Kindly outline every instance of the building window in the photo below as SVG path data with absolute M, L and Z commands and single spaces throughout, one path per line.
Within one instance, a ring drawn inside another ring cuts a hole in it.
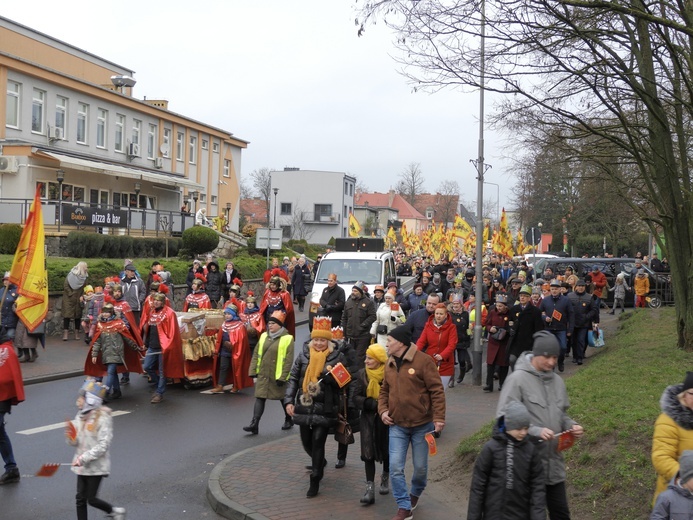
M 219 153 L 219 143 L 215 142 L 213 144 L 213 152 L 215 153 Z
M 45 91 L 34 88 L 33 90 L 32 109 L 32 132 L 41 134 L 45 133 Z
M 150 123 L 148 127 L 147 144 L 147 158 L 151 159 L 155 159 L 156 129 L 156 125 Z
M 202 193 L 200 195 L 200 203 L 205 203 L 207 199 L 207 198 L 206 194 Z
M 19 112 L 21 88 L 19 83 L 8 81 L 7 83 L 6 116 L 6 126 L 17 128 L 19 127 Z
M 230 177 L 230 167 L 231 161 L 229 160 L 224 160 L 223 171 L 223 177 L 227 177 L 226 178 Z
M 124 132 L 126 120 L 126 116 L 121 114 L 116 114 L 115 129 L 115 150 L 119 152 L 124 152 Z
M 97 113 L 96 144 L 97 148 L 106 148 L 107 142 L 108 113 L 107 110 L 99 108 Z
M 201 144 L 201 148 L 204 150 L 208 150 L 208 140 L 206 139 L 202 139 Z
M 215 195 L 211 195 L 211 204 L 216 204 L 217 202 L 217 196 Z
M 168 158 L 170 155 L 171 133 L 171 129 L 165 128 L 164 130 L 163 141 L 164 149 L 163 147 L 164 152 L 162 153 L 163 157 Z
M 131 140 L 132 144 L 136 144 L 139 145 L 140 143 L 140 137 L 142 122 L 139 120 L 134 119 L 133 122 L 132 133 Z
M 353 184 L 349 184 L 349 191 L 350 191 L 349 195 L 352 196 L 353 196 L 354 192 L 354 186 Z
M 68 99 L 61 96 L 57 96 L 56 101 L 55 124 L 55 128 L 62 130 L 63 139 L 67 138 L 66 137 L 66 126 L 68 107 Z
M 281 203 L 280 206 L 280 214 L 283 215 L 291 215 L 292 213 L 292 203 Z
M 77 143 L 83 144 L 87 144 L 88 124 L 88 116 L 89 106 L 84 103 L 78 103 L 77 120 L 77 134 L 76 139 Z
M 196 162 L 197 136 L 190 136 L 189 145 L 189 163 L 191 164 L 195 164 Z
M 327 217 L 332 216 L 332 204 L 314 204 L 314 212 L 316 217 Z
M 348 196 L 349 189 L 348 185 L 349 187 L 348 183 L 345 183 L 344 186 L 344 195 Z
M 184 133 L 178 131 L 177 136 L 177 143 L 176 158 L 179 162 L 184 160 Z
M 430 220 L 433 219 L 434 215 L 434 210 L 432 209 L 427 209 L 426 212 L 426 218 Z

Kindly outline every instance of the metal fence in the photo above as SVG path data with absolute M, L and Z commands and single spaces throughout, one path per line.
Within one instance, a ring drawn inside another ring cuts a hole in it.
M 193 214 L 185 214 L 178 211 L 157 210 L 114 206 L 105 204 L 62 202 L 51 200 L 42 202 L 44 225 L 59 227 L 67 231 L 77 229 L 95 229 L 101 232 L 105 232 L 110 228 L 113 234 L 132 235 L 147 235 L 164 236 L 168 233 L 173 236 L 178 236 L 186 229 L 194 226 L 195 220 Z M 87 224 L 79 226 L 60 220 L 62 208 L 63 217 L 67 208 L 75 209 L 80 208 L 94 208 L 106 211 L 114 211 L 125 212 L 127 216 L 126 221 L 118 226 L 98 226 Z M 0 202 L 0 223 L 12 223 L 23 224 L 27 217 L 33 199 L 12 199 L 2 198 Z

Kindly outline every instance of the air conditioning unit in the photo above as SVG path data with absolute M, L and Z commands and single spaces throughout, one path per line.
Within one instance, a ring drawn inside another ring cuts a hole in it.
M 64 132 L 62 128 L 53 127 L 49 127 L 48 132 L 48 137 L 50 141 L 55 141 L 64 139 Z
M 16 174 L 18 170 L 18 161 L 17 157 L 13 156 L 0 156 L 0 173 L 9 173 Z
M 140 149 L 139 144 L 135 143 L 130 143 L 128 147 L 128 155 L 131 157 L 139 157 L 140 155 Z
M 163 158 L 159 157 L 158 156 L 155 160 L 155 167 L 159 169 L 163 168 Z

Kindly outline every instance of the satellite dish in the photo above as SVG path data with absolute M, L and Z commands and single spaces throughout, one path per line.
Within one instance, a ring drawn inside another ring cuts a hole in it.
M 169 144 L 165 143 L 163 143 L 160 147 L 160 152 L 164 155 L 168 155 L 170 148 Z

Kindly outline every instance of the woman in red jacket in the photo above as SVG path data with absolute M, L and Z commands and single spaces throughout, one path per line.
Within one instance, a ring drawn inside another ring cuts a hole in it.
M 438 303 L 435 308 L 433 315 L 430 316 L 417 343 L 417 348 L 431 356 L 438 365 L 441 378 L 444 388 L 447 389 L 449 381 L 454 374 L 454 351 L 458 340 L 456 327 L 449 315 L 446 305 L 443 303 Z
M 482 389 L 486 392 L 493 392 L 494 373 L 498 368 L 499 378 L 499 390 L 500 390 L 507 376 L 509 368 L 506 352 L 506 348 L 509 338 L 509 316 L 507 302 L 508 296 L 504 293 L 497 293 L 494 307 L 489 312 L 485 324 L 486 329 L 489 334 L 488 338 L 487 357 L 487 369 L 486 386 Z

